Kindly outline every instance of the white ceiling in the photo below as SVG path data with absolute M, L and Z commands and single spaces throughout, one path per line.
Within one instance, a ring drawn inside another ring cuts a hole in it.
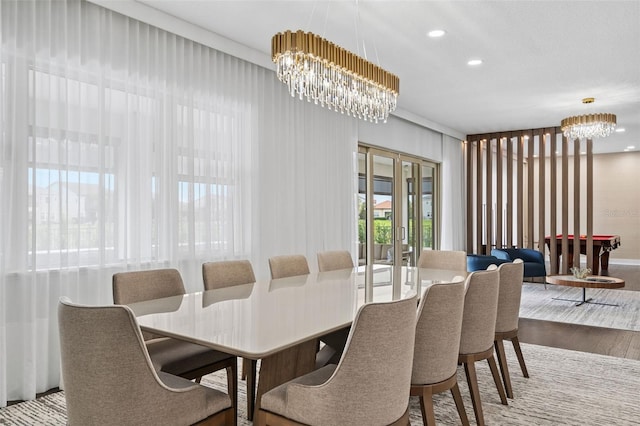
M 558 126 L 564 117 L 592 112 L 606 112 L 617 114 L 618 126 L 627 130 L 594 142 L 594 152 L 618 152 L 631 145 L 640 151 L 640 1 L 505 1 L 297 1 L 139 0 L 139 2 L 254 49 L 269 57 L 271 37 L 277 32 L 302 29 L 322 36 L 398 75 L 400 79 L 399 110 L 458 131 L 463 135 L 499 131 Z M 443 29 L 448 33 L 440 39 L 428 38 L 426 33 L 433 29 Z M 476 68 L 465 63 L 472 58 L 481 58 L 484 63 Z M 588 107 L 580 103 L 583 97 L 596 97 L 596 102 Z

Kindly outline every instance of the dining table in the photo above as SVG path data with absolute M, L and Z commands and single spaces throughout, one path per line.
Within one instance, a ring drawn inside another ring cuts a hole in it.
M 314 370 L 318 341 L 322 336 L 349 328 L 359 308 L 365 303 L 389 301 L 421 295 L 431 284 L 457 281 L 466 277 L 466 271 L 441 270 L 390 266 L 383 272 L 368 265 L 354 268 L 325 272 L 313 272 L 309 274 L 279 279 L 261 280 L 252 283 L 129 304 L 143 331 L 196 343 L 249 360 L 250 370 L 247 374 L 247 416 L 250 421 L 258 408 L 261 395 L 279 385 Z M 389 280 L 375 280 L 366 278 L 381 273 L 388 274 Z M 259 377 L 256 384 L 258 360 L 260 364 Z

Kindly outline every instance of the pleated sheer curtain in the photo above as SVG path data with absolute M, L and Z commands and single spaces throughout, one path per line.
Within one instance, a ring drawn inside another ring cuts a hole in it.
M 59 348 L 57 326 L 57 301 L 63 295 L 83 304 L 112 304 L 111 279 L 113 272 L 162 267 L 178 267 L 189 291 L 202 290 L 201 262 L 219 259 L 249 258 L 260 275 L 267 270 L 266 259 L 273 254 L 303 253 L 311 257 L 318 249 L 355 248 L 355 152 L 357 144 L 354 122 L 331 111 L 291 98 L 273 72 L 84 1 L 0 1 L 0 187 L 2 220 L 0 226 L 0 406 L 9 400 L 28 399 L 59 384 Z
M 441 173 L 443 177 L 442 184 L 442 224 L 441 249 L 446 250 L 466 250 L 466 203 L 464 157 L 464 145 L 462 141 L 446 135 L 442 135 L 442 168 Z

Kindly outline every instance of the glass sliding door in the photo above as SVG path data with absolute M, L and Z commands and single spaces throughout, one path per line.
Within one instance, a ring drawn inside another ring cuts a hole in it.
M 434 244 L 433 221 L 434 211 L 434 183 L 435 165 L 431 165 L 425 160 L 361 145 L 358 156 L 359 188 L 358 198 L 359 206 L 359 261 L 368 293 L 383 291 L 396 293 L 400 292 L 400 284 L 403 280 L 400 274 L 401 268 L 391 268 L 391 266 L 415 266 L 422 248 L 432 248 Z
M 434 231 L 434 191 L 435 165 L 431 164 L 422 164 L 421 169 L 421 179 L 422 183 L 420 196 L 421 218 L 422 226 L 420 230 L 420 236 L 422 249 L 435 249 L 435 237 L 436 233 Z

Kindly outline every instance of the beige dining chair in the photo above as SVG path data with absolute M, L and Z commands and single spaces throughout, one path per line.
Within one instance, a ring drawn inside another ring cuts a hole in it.
M 529 376 L 519 342 L 518 335 L 518 327 L 522 288 L 522 284 L 524 279 L 524 264 L 521 259 L 517 259 L 512 263 L 507 263 L 501 264 L 498 269 L 500 280 L 498 304 L 494 345 L 507 396 L 509 398 L 513 398 L 513 392 L 506 357 L 503 340 L 511 340 L 514 350 L 524 377 L 528 378 Z
M 152 361 L 157 370 L 198 382 L 202 376 L 221 370 L 226 368 L 229 395 L 232 396 L 234 412 L 237 408 L 237 360 L 235 356 L 211 349 L 204 346 L 172 338 L 148 335 L 144 335 L 147 350 Z M 175 269 L 157 269 L 150 270 L 115 273 L 112 278 L 112 287 L 114 303 L 118 305 L 127 305 L 133 303 L 185 294 L 185 287 L 179 271 Z
M 247 260 L 229 260 L 203 263 L 202 268 L 203 279 L 205 290 L 211 290 L 257 282 L 255 276 L 251 263 Z M 257 361 L 244 358 L 242 365 L 242 371 L 241 375 L 242 379 L 247 379 L 247 385 L 255 387 Z M 252 404 L 247 401 L 249 413 L 253 404 Z
M 333 251 L 325 251 L 317 253 L 318 270 L 321 272 L 333 271 L 343 269 L 352 269 L 354 266 L 353 260 L 350 253 L 345 250 L 337 250 Z
M 269 258 L 269 264 L 271 276 L 272 279 L 276 279 L 309 274 L 310 272 L 307 260 L 304 255 L 282 255 L 280 256 L 276 256 Z
M 207 262 L 202 264 L 202 271 L 205 290 L 210 290 L 239 285 L 257 282 L 255 276 L 251 263 L 247 260 L 230 260 L 226 261 Z
M 467 257 L 466 252 L 462 251 L 434 250 L 423 249 L 420 255 L 417 266 L 418 268 L 441 269 L 450 270 L 467 271 Z
M 320 340 L 324 345 L 317 354 L 316 359 L 316 366 L 321 367 L 330 363 L 337 363 L 341 356 L 345 346 L 349 331 L 349 327 L 345 328 L 321 337 Z M 347 250 L 335 250 L 333 251 L 325 251 L 317 253 L 317 259 L 319 272 L 327 272 L 345 269 L 354 269 L 354 264 L 351 255 Z
M 408 422 L 409 391 L 411 380 L 411 367 L 415 338 L 416 296 L 404 300 L 382 303 L 371 303 L 363 305 L 356 314 L 345 351 L 338 365 L 331 364 L 278 386 L 263 395 L 256 421 L 256 425 L 397 425 L 407 426 Z
M 227 394 L 161 371 L 156 371 L 149 356 L 139 327 L 132 311 L 127 306 L 85 306 L 71 303 L 67 298 L 61 298 L 58 307 L 58 320 L 61 356 L 61 367 L 68 425 L 154 425 L 165 424 L 179 425 L 200 424 L 233 425 L 236 421 L 231 399 Z
M 494 343 L 499 287 L 499 274 L 494 264 L 493 270 L 479 271 L 472 272 L 467 276 L 465 301 L 458 362 L 464 365 L 466 375 L 477 424 L 480 426 L 485 425 L 475 366 L 475 361 L 487 360 L 502 404 L 507 405 L 507 400 L 494 357 Z
M 450 390 L 455 402 L 459 416 L 463 425 L 470 425 L 463 403 L 457 380 L 457 370 L 465 294 L 465 278 L 456 276 L 453 283 L 443 284 L 434 284 L 427 289 L 421 299 L 418 310 L 410 394 L 419 397 L 422 413 L 423 425 L 435 426 L 435 417 L 432 396 L 436 394 Z

